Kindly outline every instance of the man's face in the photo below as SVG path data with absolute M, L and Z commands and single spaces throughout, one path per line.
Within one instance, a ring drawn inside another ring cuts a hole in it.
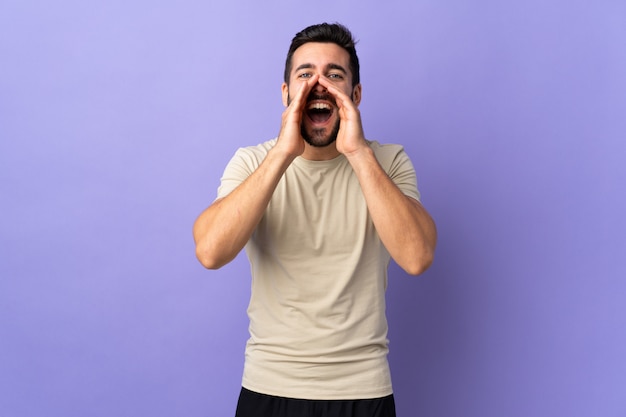
M 294 53 L 292 59 L 292 67 L 288 85 L 283 83 L 283 102 L 286 106 L 290 104 L 291 99 L 307 80 L 316 74 L 327 79 L 349 96 L 357 105 L 360 98 L 360 85 L 352 89 L 352 74 L 350 73 L 348 52 L 334 43 L 323 43 L 309 42 L 298 48 Z M 323 147 L 330 145 L 336 140 L 340 124 L 338 109 L 334 97 L 321 85 L 317 84 L 311 91 L 305 104 L 302 117 L 301 133 L 306 142 L 312 146 Z

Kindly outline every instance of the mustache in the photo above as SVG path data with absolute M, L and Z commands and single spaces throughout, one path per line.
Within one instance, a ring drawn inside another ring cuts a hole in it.
M 307 97 L 307 103 L 316 100 L 321 100 L 330 102 L 334 105 L 336 106 L 336 102 L 333 96 L 329 94 L 325 94 L 313 93 Z

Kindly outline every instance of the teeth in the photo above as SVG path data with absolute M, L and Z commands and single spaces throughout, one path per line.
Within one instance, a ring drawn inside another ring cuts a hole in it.
M 313 103 L 309 105 L 308 109 L 309 109 L 324 110 L 322 109 L 330 110 L 331 108 L 331 106 L 329 104 L 325 103 Z

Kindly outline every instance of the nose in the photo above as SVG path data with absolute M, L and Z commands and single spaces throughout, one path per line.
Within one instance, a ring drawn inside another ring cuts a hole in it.
M 312 91 L 319 93 L 323 93 L 327 91 L 326 87 L 323 86 L 318 82 L 313 86 Z

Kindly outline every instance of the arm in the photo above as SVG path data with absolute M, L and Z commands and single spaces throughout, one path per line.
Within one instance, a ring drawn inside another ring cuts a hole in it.
M 422 205 L 416 200 L 407 196 L 398 188 L 384 171 L 376 159 L 371 148 L 367 147 L 349 156 L 348 159 L 355 171 L 360 183 L 372 219 L 380 238 L 394 260 L 409 274 L 417 275 L 425 271 L 431 264 L 433 260 L 437 237 L 435 223 Z
M 300 133 L 300 127 L 303 107 L 310 89 L 317 81 L 317 77 L 313 77 L 297 92 L 293 100 L 283 114 L 280 134 L 277 142 L 260 165 L 249 177 L 227 196 L 217 200 L 200 215 L 195 222 L 193 229 L 197 258 L 205 268 L 217 269 L 231 261 L 243 249 L 263 215 L 274 191 L 280 179 L 292 161 L 304 151 L 304 141 Z
M 259 222 L 265 210 L 273 192 L 284 171 L 292 160 L 288 156 L 279 154 L 272 149 L 259 167 L 240 185 L 227 196 L 217 200 L 200 215 L 194 225 L 193 232 L 196 245 L 196 256 L 203 266 L 212 269 L 217 269 L 231 261 L 241 250 L 245 245 Z
M 359 180 L 372 219 L 380 238 L 394 260 L 408 273 L 414 275 L 420 274 L 430 266 L 433 260 L 437 237 L 435 224 L 429 214 L 419 202 L 405 195 L 393 182 L 379 164 L 372 150 L 365 141 L 358 109 L 350 98 L 324 78 L 320 78 L 320 83 L 335 97 L 339 110 L 341 124 L 337 139 L 337 150 L 344 154 L 352 166 Z

